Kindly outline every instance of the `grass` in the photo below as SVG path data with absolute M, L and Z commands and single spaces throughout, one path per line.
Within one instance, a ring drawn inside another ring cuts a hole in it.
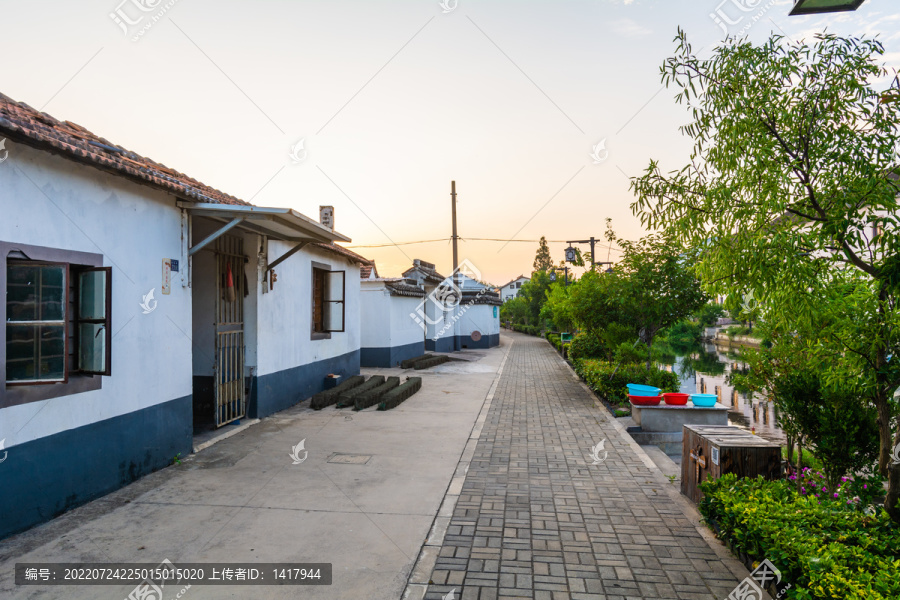
M 822 470 L 823 466 L 820 460 L 816 458 L 814 454 L 808 449 L 804 448 L 803 453 L 803 464 L 799 467 L 810 467 L 816 470 Z M 792 464 L 797 464 L 798 458 L 798 452 L 795 446 L 791 460 Z M 787 459 L 787 448 L 782 446 L 782 458 Z

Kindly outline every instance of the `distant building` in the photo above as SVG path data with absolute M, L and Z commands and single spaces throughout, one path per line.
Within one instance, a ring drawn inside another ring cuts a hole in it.
M 480 283 L 462 273 L 458 273 L 458 283 L 454 284 L 451 277 L 445 277 L 438 273 L 434 264 L 416 258 L 412 267 L 403 273 L 404 277 L 424 287 L 426 295 L 411 317 L 424 329 L 424 342 L 426 351 L 449 352 L 465 348 L 487 348 L 499 345 L 499 313 L 500 297 L 491 286 Z
M 360 361 L 362 367 L 396 367 L 404 360 L 425 354 L 425 340 L 422 327 L 412 316 L 425 298 L 425 289 L 413 280 L 398 278 L 379 278 L 374 266 L 361 268 L 361 348 Z
M 521 274 L 519 277 L 509 282 L 500 288 L 500 298 L 502 302 L 506 302 L 508 300 L 516 297 L 522 285 L 531 279 Z

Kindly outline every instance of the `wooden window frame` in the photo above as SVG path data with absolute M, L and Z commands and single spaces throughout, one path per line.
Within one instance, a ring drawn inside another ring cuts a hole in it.
M 112 292 L 112 267 L 83 267 L 79 264 L 74 271 L 76 275 L 91 272 L 105 272 L 106 276 L 104 316 L 102 319 L 86 319 L 80 318 L 80 281 L 74 281 L 76 306 L 75 313 L 72 318 L 72 324 L 74 328 L 74 348 L 76 369 L 74 371 L 81 374 L 111 376 L 111 354 L 112 337 L 111 328 Z M 105 369 L 101 371 L 96 371 L 80 368 L 80 351 L 81 345 L 79 324 L 103 324 L 105 339 L 105 354 L 104 361 Z M 69 272 L 74 270 L 70 267 Z
M 6 372 L 5 359 L 3 375 L 5 385 L 9 387 L 24 386 L 36 386 L 60 384 L 66 384 L 69 379 L 69 329 L 71 322 L 71 317 L 69 309 L 69 292 L 72 286 L 71 267 L 68 263 L 16 258 L 6 260 L 4 270 L 8 272 L 10 263 L 37 266 L 51 266 L 62 267 L 64 275 L 62 294 L 63 317 L 61 321 L 43 321 L 37 320 L 29 322 L 17 321 L 9 321 L 8 316 L 4 318 L 5 326 L 38 323 L 60 323 L 63 328 L 63 378 L 51 379 L 38 379 L 10 381 L 6 379 Z M 7 293 L 9 284 L 7 279 L 4 289 L 4 299 Z M 3 343 L 7 344 L 4 333 Z M 6 301 L 4 300 L 4 310 Z
M 332 333 L 342 333 L 346 331 L 346 270 L 335 270 L 329 265 L 312 261 L 311 308 L 311 340 L 331 339 Z M 328 304 L 340 304 L 341 310 L 341 329 L 328 329 L 325 320 L 326 311 L 324 307 Z M 341 296 L 339 300 L 333 300 L 329 298 L 330 283 L 329 278 L 338 274 L 342 277 L 341 290 Z M 321 289 L 317 288 L 316 281 L 321 276 Z M 317 315 L 317 307 L 320 308 Z
M 72 289 L 69 284 L 66 302 L 67 317 L 66 326 L 66 336 L 68 380 L 64 382 L 46 383 L 37 382 L 31 385 L 18 385 L 6 383 L 6 360 L 5 325 L 4 326 L 3 341 L 0 345 L 0 409 L 13 406 L 102 389 L 102 376 L 79 372 L 69 366 L 72 359 L 70 352 L 75 335 L 69 310 L 69 304 L 78 301 L 68 296 Z M 62 263 L 79 267 L 85 269 L 103 267 L 103 255 L 92 253 L 25 244 L 0 240 L 0 293 L 5 298 L 0 304 L 0 324 L 6 323 L 7 262 L 21 260 L 45 263 Z M 111 278 L 108 299 L 112 298 Z M 107 316 L 111 318 L 111 312 L 107 312 Z M 108 347 L 111 356 L 111 343 Z M 71 273 L 68 274 L 70 284 Z M 111 367 L 111 361 L 106 364 Z

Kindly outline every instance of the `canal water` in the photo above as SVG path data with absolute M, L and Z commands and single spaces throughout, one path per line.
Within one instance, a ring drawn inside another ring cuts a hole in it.
M 711 393 L 717 396 L 720 403 L 728 407 L 728 417 L 729 423 L 755 433 L 768 440 L 784 444 L 785 436 L 778 423 L 778 415 L 773 403 L 769 402 L 763 395 L 737 389 L 732 383 L 732 373 L 746 371 L 748 366 L 741 358 L 741 349 L 737 347 L 718 346 L 712 343 L 705 343 L 680 352 L 675 350 L 674 361 L 663 361 L 664 368 L 677 374 L 680 379 L 680 391 L 684 393 Z

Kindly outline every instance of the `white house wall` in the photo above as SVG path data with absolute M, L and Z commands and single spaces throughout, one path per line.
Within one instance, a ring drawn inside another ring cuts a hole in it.
M 423 299 L 409 296 L 390 295 L 383 282 L 374 282 L 362 281 L 360 323 L 362 335 L 361 365 L 368 367 L 390 367 L 399 365 L 403 360 L 422 355 L 424 351 L 425 332 L 420 324 L 411 315 L 415 314 Z
M 259 296 L 257 312 L 257 374 L 251 389 L 251 416 L 264 416 L 290 406 L 322 390 L 325 376 L 332 373 L 347 376 L 358 374 L 360 361 L 360 283 L 359 266 L 336 254 L 310 246 L 294 254 L 275 268 L 277 278 L 273 290 Z M 330 333 L 330 339 L 311 339 L 313 262 L 329 266 L 332 271 L 345 270 L 345 332 Z M 273 261 L 293 247 L 285 242 L 268 240 L 268 258 Z M 262 286 L 260 272 L 257 289 Z
M 461 316 L 458 322 L 458 334 L 460 338 L 460 346 L 467 348 L 479 348 L 492 347 L 499 344 L 499 317 L 494 314 L 499 315 L 499 307 L 485 304 L 476 304 L 466 307 L 464 303 L 459 310 Z M 471 334 L 476 330 L 482 335 L 479 341 L 472 340 Z
M 8 455 L 2 466 L 5 493 L 0 494 L 0 537 L 27 527 L 61 511 L 109 491 L 170 462 L 177 453 L 191 451 L 191 296 L 177 272 L 172 274 L 171 294 L 161 294 L 162 259 L 171 258 L 186 264 L 182 251 L 182 215 L 172 196 L 35 149 L 7 140 L 8 157 L 0 166 L 0 241 L 102 255 L 102 265 L 112 267 L 112 310 L 111 376 L 102 376 L 101 388 L 8 407 L 11 390 L 6 385 L 0 404 L 0 439 L 5 439 Z M 154 289 L 153 311 L 144 315 L 140 303 Z

